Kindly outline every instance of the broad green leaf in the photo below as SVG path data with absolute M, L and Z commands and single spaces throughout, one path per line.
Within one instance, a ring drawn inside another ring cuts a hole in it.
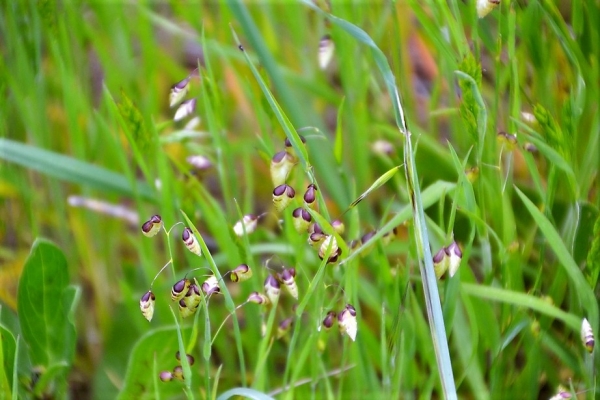
M 516 187 L 515 190 L 523 202 L 550 246 L 556 255 L 560 263 L 573 283 L 573 287 L 579 299 L 579 306 L 585 314 L 580 317 L 579 322 L 584 317 L 588 317 L 594 331 L 597 332 L 599 321 L 598 302 L 592 290 L 586 280 L 579 266 L 576 264 L 559 234 L 551 223 L 539 209 L 535 206 L 531 200 Z
M 33 366 L 47 367 L 62 362 L 71 364 L 75 345 L 74 328 L 65 310 L 72 308 L 72 303 L 75 297 L 68 287 L 69 279 L 66 259 L 60 249 L 50 242 L 39 238 L 33 245 L 19 281 L 18 296 L 18 313 L 23 337 L 29 348 Z
M 175 356 L 179 348 L 177 328 L 173 327 L 166 327 L 149 331 L 140 338 L 131 352 L 123 387 L 118 397 L 123 400 L 134 399 L 138 400 L 149 399 L 155 399 L 154 384 L 156 377 L 152 376 L 153 365 L 155 358 L 159 371 L 172 371 L 179 363 Z M 184 383 L 177 381 L 171 382 L 158 382 L 158 387 L 161 395 L 167 397 L 181 394 Z M 199 377 L 194 375 L 194 380 L 198 381 Z M 196 371 L 195 367 L 192 372 Z
M 241 397 L 253 400 L 273 400 L 272 397 L 262 392 L 253 389 L 247 388 L 235 388 L 227 391 L 221 394 L 216 400 L 226 400 L 231 398 L 235 396 L 243 396 Z
M 4 138 L 0 138 L 0 158 L 19 165 L 25 168 L 37 171 L 46 175 L 62 180 L 84 186 L 90 187 L 103 192 L 110 192 L 121 195 L 133 197 L 137 193 L 141 198 L 151 201 L 155 199 L 154 191 L 145 182 L 132 182 L 124 176 L 113 171 L 57 153 Z
M 15 361 L 16 342 L 12 333 L 4 326 L 0 325 L 0 366 L 3 366 L 0 370 L 0 393 L 7 395 L 7 399 L 11 394 L 11 389 L 10 382 L 12 382 L 14 359 Z

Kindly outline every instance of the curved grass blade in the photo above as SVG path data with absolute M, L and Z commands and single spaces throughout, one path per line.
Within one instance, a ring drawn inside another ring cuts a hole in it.
M 186 355 L 187 353 L 183 340 L 181 329 L 177 319 L 177 317 L 172 307 L 169 307 L 175 323 L 176 330 L 177 336 L 178 350 L 180 355 L 181 365 L 183 371 L 184 381 L 188 392 L 192 391 L 191 390 L 192 377 L 191 368 L 189 362 Z
M 24 167 L 58 179 L 84 186 L 88 186 L 103 192 L 111 192 L 121 195 L 132 197 L 137 193 L 143 200 L 155 201 L 155 194 L 151 187 L 143 182 L 133 182 L 122 175 L 104 168 L 57 153 L 4 138 L 0 138 L 0 158 Z
M 474 297 L 510 304 L 532 310 L 534 311 L 562 321 L 578 334 L 581 326 L 581 318 L 577 317 L 572 314 L 566 312 L 544 300 L 524 293 L 493 287 L 467 283 L 461 283 L 461 290 L 467 294 Z
M 362 245 L 341 261 L 340 266 L 349 262 L 360 254 L 366 248 L 389 232 L 395 227 L 409 219 L 411 215 L 411 206 L 407 205 L 400 210 L 395 216 L 382 227 L 378 229 L 377 233 L 370 239 L 368 243 Z M 456 185 L 453 183 L 442 181 L 438 181 L 425 189 L 422 194 L 422 206 L 425 209 L 436 203 L 443 195 L 455 189 Z
M 379 177 L 372 185 L 355 200 L 354 200 L 344 212 L 344 214 L 352 209 L 371 193 L 385 184 L 388 180 L 392 178 L 395 173 L 403 166 L 399 165 L 392 168 Z
M 551 223 L 546 217 L 525 194 L 515 187 L 515 190 L 523 202 L 550 246 L 556 255 L 560 263 L 573 283 L 575 292 L 579 298 L 579 307 L 585 311 L 583 316 L 587 315 L 592 325 L 594 331 L 598 333 L 599 316 L 598 303 L 593 292 L 580 269 L 572 257 L 560 236 Z M 580 321 L 578 321 L 578 330 L 580 326 Z
M 258 71 L 250 59 L 247 53 L 244 49 L 233 27 L 231 27 L 232 33 L 238 47 L 242 52 L 250 68 L 262 91 L 281 125 L 284 130 L 294 149 L 298 155 L 305 171 L 310 171 L 310 164 L 309 164 L 307 151 L 294 127 L 291 122 L 285 114 L 266 84 Z
M 272 397 L 262 392 L 258 391 L 254 389 L 246 388 L 235 388 L 227 391 L 221 394 L 216 400 L 226 400 L 231 398 L 235 396 L 241 396 L 241 397 L 253 400 L 274 400 Z
M 420 271 L 422 278 L 426 305 L 434 348 L 443 391 L 446 398 L 453 399 L 457 398 L 456 390 L 445 330 L 445 327 L 433 265 L 422 201 L 412 143 L 412 139 L 406 123 L 405 117 L 394 75 L 384 54 L 365 31 L 354 25 L 344 20 L 324 12 L 309 0 L 302 0 L 303 3 L 341 28 L 362 43 L 370 47 L 376 64 L 386 84 L 393 107 L 397 126 L 404 140 L 404 159 L 406 180 L 413 210 L 414 228 Z

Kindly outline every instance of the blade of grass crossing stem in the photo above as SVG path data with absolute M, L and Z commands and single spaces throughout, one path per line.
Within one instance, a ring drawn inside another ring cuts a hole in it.
M 225 307 L 232 315 L 234 331 L 234 335 L 240 364 L 240 371 L 243 385 L 246 385 L 247 380 L 240 328 L 235 310 L 235 305 L 226 285 L 222 285 L 221 292 L 224 296 L 225 300 Z M 222 277 L 211 254 L 210 253 L 203 238 L 200 234 L 197 229 L 182 209 L 181 212 L 186 222 L 187 226 L 192 229 L 201 247 L 202 251 L 208 262 L 211 269 L 217 278 L 219 282 L 223 281 Z
M 405 173 L 413 210 L 414 227 L 420 267 L 430 328 L 444 396 L 449 399 L 457 398 L 452 368 L 450 358 L 443 317 L 433 265 L 423 208 L 410 134 L 407 127 L 399 93 L 395 83 L 395 78 L 386 57 L 373 41 L 368 34 L 358 27 L 346 21 L 326 13 L 308 0 L 302 0 L 303 3 L 328 19 L 359 41 L 370 47 L 376 64 L 380 71 L 386 84 L 393 106 L 396 122 L 400 132 L 405 140 L 404 153 Z
M 190 364 L 186 356 L 185 357 L 186 351 L 179 323 L 176 315 L 171 306 L 169 308 L 173 316 L 177 332 L 178 344 L 178 349 L 181 356 L 181 364 L 183 371 L 184 378 L 185 384 L 187 390 L 186 393 L 190 393 L 191 389 L 191 377 L 192 377 Z
M 299 157 L 304 168 L 308 173 L 310 165 L 308 161 L 308 155 L 306 149 L 294 127 L 272 94 L 243 47 L 235 31 L 232 26 L 231 30 L 239 49 L 241 50 L 250 68 L 266 98 L 292 145 Z
M 389 221 L 382 227 L 378 229 L 376 234 L 370 239 L 368 243 L 363 244 L 355 250 L 346 258 L 341 261 L 340 266 L 348 263 L 373 243 L 378 240 L 397 226 L 410 218 L 411 213 L 411 209 L 408 205 L 403 208 Z M 422 192 L 422 204 L 423 208 L 427 208 L 437 202 L 441 197 L 455 189 L 456 185 L 453 183 L 442 181 L 437 181 Z
M 401 166 L 395 166 L 386 172 L 382 175 L 364 192 L 356 199 L 352 202 L 344 213 L 355 207 L 358 204 L 372 192 L 377 189 L 384 185 L 388 180 L 392 178 Z
M 566 246 L 558 233 L 546 217 L 534 204 L 531 200 L 516 187 L 515 190 L 523 202 L 552 249 L 569 277 L 572 281 L 579 298 L 579 306 L 584 312 L 593 327 L 593 331 L 598 332 L 599 315 L 598 308 L 598 303 L 593 292 L 580 269 L 569 252 Z M 579 322 L 583 316 L 580 316 Z

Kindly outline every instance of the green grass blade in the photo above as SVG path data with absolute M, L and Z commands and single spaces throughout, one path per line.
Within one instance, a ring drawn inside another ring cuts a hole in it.
M 137 193 L 145 200 L 154 201 L 155 195 L 152 189 L 146 183 L 138 182 L 133 183 L 122 175 L 74 158 L 0 137 L 0 158 L 58 179 L 81 185 L 91 187 L 102 192 L 111 192 L 121 195 L 132 197 Z
M 442 312 L 433 265 L 423 208 L 412 144 L 412 138 L 409 132 L 394 75 L 384 54 L 366 32 L 353 24 L 324 12 L 311 2 L 303 0 L 304 4 L 324 16 L 351 35 L 357 40 L 370 47 L 377 66 L 385 81 L 394 110 L 397 125 L 404 141 L 404 157 L 406 178 L 412 204 L 416 244 L 425 295 L 425 299 L 432 337 L 443 390 L 445 397 L 451 399 L 457 398 L 455 385 Z
M 493 287 L 475 284 L 462 283 L 461 290 L 473 297 L 511 304 L 521 307 L 561 320 L 575 332 L 579 332 L 581 325 L 581 318 L 575 316 L 566 312 L 551 304 L 546 300 L 524 293 Z
M 593 292 L 580 269 L 573 259 L 561 237 L 551 223 L 546 217 L 525 194 L 515 187 L 515 190 L 523 202 L 550 246 L 556 255 L 560 263 L 574 285 L 574 289 L 579 299 L 579 308 L 584 309 L 584 314 L 579 318 L 581 319 L 587 314 L 589 320 L 595 332 L 598 332 L 599 315 L 598 308 L 598 303 Z
M 385 172 L 383 175 L 382 175 L 364 192 L 356 199 L 350 204 L 348 208 L 345 212 L 346 212 L 352 209 L 371 193 L 379 188 L 385 184 L 388 180 L 392 178 L 395 174 L 402 166 L 396 166 Z
M 239 359 L 241 378 L 243 383 L 246 384 L 247 380 L 243 349 L 240 329 L 236 311 L 236 306 L 228 290 L 226 285 L 221 285 L 221 292 L 224 296 L 225 300 L 225 307 L 232 315 L 234 331 L 234 336 Z M 202 253 L 207 260 L 212 271 L 219 282 L 223 282 L 223 278 L 202 236 L 187 215 L 182 210 L 181 212 L 188 226 L 192 229 L 199 243 L 202 250 Z
M 268 102 L 285 132 L 292 145 L 299 157 L 305 171 L 310 172 L 310 165 L 308 159 L 308 154 L 306 149 L 294 127 L 271 92 L 247 54 L 235 32 L 232 27 L 232 32 L 239 49 L 241 50 L 255 78 L 259 84 Z
M 274 400 L 272 397 L 262 392 L 253 389 L 247 388 L 234 388 L 225 392 L 218 396 L 217 400 L 227 400 L 235 396 L 241 396 L 241 397 L 253 400 Z

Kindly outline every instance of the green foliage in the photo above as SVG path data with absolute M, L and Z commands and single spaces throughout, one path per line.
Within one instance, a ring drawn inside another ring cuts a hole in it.
M 592 289 L 596 289 L 600 272 L 600 214 L 596 219 L 593 229 L 592 240 L 591 246 L 587 255 L 586 277 L 589 284 Z
M 600 119 L 598 108 L 600 5 L 590 0 L 562 2 L 504 2 L 480 20 L 472 2 L 248 2 L 230 0 L 222 4 L 91 2 L 8 1 L 0 4 L 0 258 L 0 397 L 143 398 L 169 399 L 266 398 L 551 398 L 562 384 L 581 398 L 598 398 L 598 355 L 585 350 L 578 331 L 585 316 L 598 333 L 598 306 Z M 291 211 L 306 206 L 302 198 L 307 184 L 317 184 L 317 206 L 305 212 L 341 250 L 341 260 L 334 264 L 319 259 L 334 247 L 307 245 L 307 233 L 295 231 Z M 272 205 L 271 157 L 284 149 L 296 164 L 285 182 L 296 190 L 288 209 L 277 214 Z M 170 295 L 174 283 L 186 277 L 201 285 L 210 277 L 220 285 L 220 294 L 202 295 L 195 313 L 184 319 Z M 434 279 L 432 254 L 456 241 L 463 252 L 456 275 Z M 176 121 L 168 100 L 172 85 L 190 76 L 185 100 L 197 99 L 197 107 L 188 120 Z M 341 313 L 349 303 L 356 309 L 356 341 L 341 333 L 338 321 L 328 332 L 322 323 L 329 312 Z M 273 305 L 246 302 L 253 292 L 264 294 L 267 275 L 279 277 L 280 293 Z M 319 42 L 326 34 L 335 45 L 334 56 L 325 70 L 318 65 Z M 159 213 L 165 228 L 149 239 L 140 233 L 140 225 Z M 203 256 L 188 251 L 180 236 L 185 225 L 192 230 Z M 291 297 L 280 275 L 293 266 L 299 299 Z M 150 289 L 155 296 L 150 323 L 140 312 L 140 300 Z M 253 275 L 244 282 L 230 281 L 230 272 L 243 262 Z M 232 226 L 250 214 L 256 223 L 239 236 Z M 195 363 L 174 358 L 177 351 L 194 357 Z M 343 221 L 345 232 L 335 232 L 333 220 Z M 199 126 L 187 125 L 191 117 L 200 117 Z M 82 306 L 77 307 L 78 287 L 82 287 Z M 187 161 L 191 155 L 209 167 Z
M 472 53 L 468 53 L 462 60 L 458 68 L 461 71 L 473 79 L 475 83 L 475 87 L 467 80 L 459 79 L 458 83 L 461 91 L 460 114 L 465 123 L 468 132 L 471 136 L 473 141 L 477 143 L 478 137 L 478 117 L 480 110 L 480 108 L 475 98 L 475 90 L 481 86 L 482 73 L 480 63 L 476 61 Z
M 34 244 L 19 281 L 18 302 L 19 322 L 23 338 L 28 348 L 30 361 L 39 372 L 40 376 L 33 390 L 38 396 L 51 389 L 63 397 L 67 391 L 67 375 L 75 357 L 76 331 L 73 318 L 79 294 L 78 289 L 70 286 L 66 260 L 62 252 L 53 244 L 44 240 L 37 240 Z

